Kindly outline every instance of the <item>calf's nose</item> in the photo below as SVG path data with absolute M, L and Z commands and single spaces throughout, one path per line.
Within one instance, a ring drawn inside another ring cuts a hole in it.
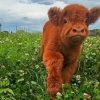
M 82 27 L 79 28 L 75 27 L 73 28 L 72 29 L 73 33 L 80 33 L 81 32 L 82 33 L 86 30 Z

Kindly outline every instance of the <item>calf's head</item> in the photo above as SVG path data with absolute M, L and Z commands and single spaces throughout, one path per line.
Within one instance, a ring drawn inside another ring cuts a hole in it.
M 95 7 L 91 9 L 88 9 L 81 5 L 76 4 L 72 4 L 65 7 L 65 8 L 61 10 L 61 9 L 56 7 L 50 8 L 50 9 L 48 13 L 49 19 L 52 24 L 58 27 L 59 27 L 60 30 L 60 34 L 62 42 L 66 44 L 76 45 L 81 44 L 86 37 L 87 37 L 88 33 L 88 26 L 93 23 L 97 21 L 96 20 L 100 17 L 100 9 L 99 7 Z

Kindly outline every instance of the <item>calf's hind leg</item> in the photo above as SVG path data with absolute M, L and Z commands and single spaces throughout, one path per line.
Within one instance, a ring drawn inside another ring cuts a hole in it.
M 60 89 L 61 88 L 62 80 L 61 72 L 63 65 L 63 58 L 62 54 L 58 53 L 60 52 L 56 52 L 48 50 L 45 52 L 44 52 L 43 56 L 43 60 L 47 71 L 48 73 L 47 82 L 47 86 L 49 94 L 51 98 L 51 100 L 55 100 L 54 99 L 57 93 Z

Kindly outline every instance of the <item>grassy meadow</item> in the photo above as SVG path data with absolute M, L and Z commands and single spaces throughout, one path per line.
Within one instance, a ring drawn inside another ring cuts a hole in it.
M 7 33 L 5 32 L 1 32 L 0 35 L 0 100 L 49 100 L 49 96 L 47 92 L 46 81 L 47 74 L 43 64 L 40 57 L 40 50 L 41 34 L 37 33 L 30 34 L 23 31 L 17 31 L 16 33 L 12 34 Z M 56 100 L 100 100 L 100 37 L 98 36 L 89 36 L 85 42 L 84 43 L 83 48 L 80 59 L 78 63 L 78 68 L 77 73 L 73 76 L 72 83 L 71 85 L 65 84 L 62 85 L 62 93 L 57 93 L 57 97 Z

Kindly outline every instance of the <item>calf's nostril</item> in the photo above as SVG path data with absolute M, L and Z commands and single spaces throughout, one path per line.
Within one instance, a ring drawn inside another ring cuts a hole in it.
M 77 32 L 77 29 L 74 29 L 71 31 L 76 32 Z
M 83 29 L 81 30 L 82 34 L 85 30 Z

